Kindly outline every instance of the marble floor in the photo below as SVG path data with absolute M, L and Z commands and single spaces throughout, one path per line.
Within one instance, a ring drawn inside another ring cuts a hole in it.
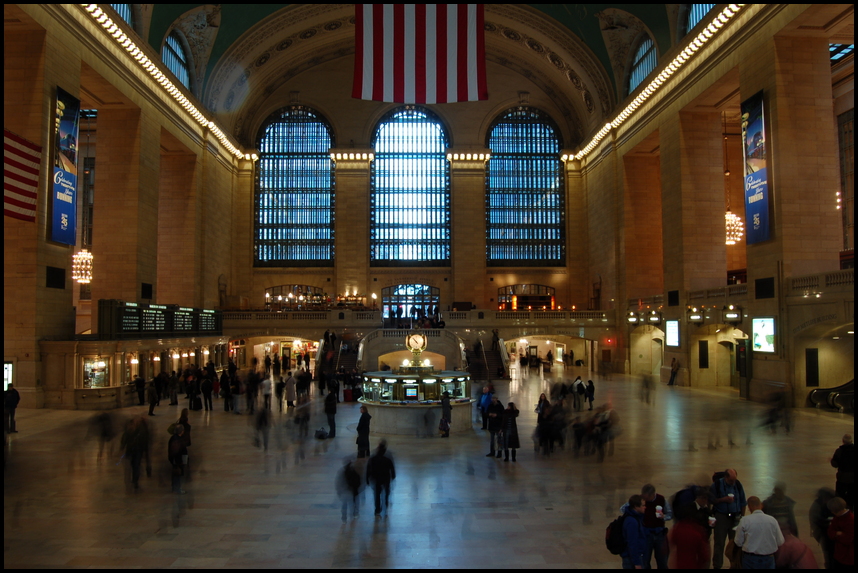
M 192 440 L 187 495 L 172 495 L 166 458 L 167 426 L 177 418 L 178 406 L 160 406 L 151 421 L 155 437 L 152 477 L 142 477 L 140 491 L 130 489 L 128 463 L 120 459 L 117 437 L 98 460 L 98 441 L 88 436 L 89 412 L 18 409 L 18 433 L 10 435 L 4 481 L 4 568 L 263 568 L 617 568 L 621 562 L 604 548 L 604 530 L 626 499 L 648 481 L 667 497 L 690 482 L 708 482 L 713 471 L 735 467 L 748 495 L 769 496 L 775 480 L 784 480 L 796 506 L 800 534 L 823 563 L 818 545 L 809 537 L 807 512 L 817 487 L 834 485 L 834 471 L 828 462 L 844 433 L 853 431 L 854 417 L 809 409 L 795 411 L 793 433 L 772 435 L 757 427 L 765 407 L 740 400 L 734 391 L 658 387 L 647 402 L 641 399 L 640 384 L 633 378 L 615 374 L 610 381 L 596 378 L 596 404 L 611 402 L 619 415 L 623 431 L 616 441 L 614 454 L 601 462 L 593 456 L 575 458 L 570 451 L 558 451 L 550 457 L 535 454 L 529 437 L 535 424 L 534 403 L 553 380 L 515 375 L 513 380 L 496 388 L 502 401 L 514 400 L 520 407 L 519 429 L 523 444 L 515 464 L 487 457 L 488 437 L 475 422 L 473 430 L 450 438 L 371 435 L 373 448 L 385 436 L 398 472 L 388 510 L 382 518 L 373 518 L 371 490 L 365 492 L 360 517 L 343 522 L 334 481 L 346 458 L 356 453 L 357 403 L 340 403 L 336 439 L 312 440 L 312 430 L 325 425 L 319 397 L 312 402 L 311 438 L 303 443 L 296 439 L 288 415 L 277 414 L 268 452 L 254 446 L 251 416 L 225 413 L 216 399 L 214 412 L 191 412 Z M 144 406 L 116 412 L 121 417 L 147 413 Z

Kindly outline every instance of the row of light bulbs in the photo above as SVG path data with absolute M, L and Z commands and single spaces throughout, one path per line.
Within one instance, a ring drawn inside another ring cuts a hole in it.
M 114 40 L 118 45 L 125 49 L 143 70 L 149 73 L 154 80 L 180 105 L 202 126 L 210 130 L 213 134 L 229 152 L 238 158 L 252 159 L 249 155 L 242 152 L 238 149 L 212 120 L 207 119 L 203 113 L 190 101 L 184 95 L 160 69 L 122 30 L 97 4 L 82 4 L 84 9 Z

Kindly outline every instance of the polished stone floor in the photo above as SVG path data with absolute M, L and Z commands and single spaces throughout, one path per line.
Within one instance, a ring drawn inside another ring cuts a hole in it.
M 325 425 L 318 396 L 312 402 L 311 436 L 307 442 L 296 440 L 287 416 L 277 414 L 268 452 L 254 446 L 251 417 L 225 413 L 217 399 L 213 412 L 192 412 L 191 471 L 184 496 L 171 494 L 166 458 L 167 426 L 177 418 L 177 406 L 160 406 L 151 420 L 154 429 L 153 476 L 141 478 L 141 489 L 136 493 L 128 486 L 128 464 L 120 458 L 117 437 L 99 461 L 97 440 L 87 436 L 91 413 L 76 411 L 18 410 L 19 433 L 10 435 L 4 481 L 4 567 L 194 568 L 340 568 L 616 568 L 621 562 L 604 548 L 604 531 L 622 503 L 648 481 L 667 497 L 690 482 L 708 482 L 713 471 L 735 467 L 748 495 L 768 496 L 776 479 L 787 482 L 787 494 L 795 499 L 800 534 L 822 562 L 818 544 L 809 538 L 807 512 L 816 488 L 834 485 L 834 471 L 828 463 L 844 432 L 853 432 L 854 417 L 812 410 L 795 411 L 793 433 L 773 435 L 757 427 L 765 407 L 740 400 L 734 392 L 659 386 L 645 402 L 636 379 L 616 374 L 609 380 L 596 379 L 596 405 L 610 401 L 619 414 L 623 430 L 612 456 L 601 462 L 593 456 L 575 458 L 568 450 L 546 457 L 535 453 L 529 437 L 535 424 L 534 405 L 539 394 L 563 373 L 519 377 L 516 371 L 513 380 L 496 388 L 503 403 L 511 399 L 520 406 L 519 430 L 523 441 L 516 464 L 485 457 L 489 438 L 476 423 L 472 432 L 450 438 L 386 436 L 396 464 L 397 477 L 386 515 L 373 518 L 371 490 L 366 491 L 360 517 L 343 522 L 334 480 L 346 457 L 354 456 L 358 405 L 339 404 L 337 438 L 323 441 L 312 440 L 312 430 Z M 145 406 L 119 411 L 119 417 L 146 413 Z M 384 436 L 372 435 L 372 447 Z

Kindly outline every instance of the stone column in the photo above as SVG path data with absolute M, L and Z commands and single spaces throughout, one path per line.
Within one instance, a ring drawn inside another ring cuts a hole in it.
M 372 291 L 381 296 L 380 288 L 370 280 L 370 165 L 374 151 L 370 149 L 356 149 L 340 150 L 332 149 L 336 159 L 336 211 L 335 232 L 335 293 L 353 292 L 355 288 L 369 297 Z
M 451 255 L 452 285 L 448 292 L 442 293 L 449 298 L 442 302 L 442 308 L 456 301 L 470 301 L 479 308 L 497 308 L 489 302 L 489 298 L 494 298 L 495 293 L 486 292 L 486 203 L 485 194 L 486 160 L 490 153 L 490 149 L 449 149 L 451 200 L 450 204 L 451 222 Z

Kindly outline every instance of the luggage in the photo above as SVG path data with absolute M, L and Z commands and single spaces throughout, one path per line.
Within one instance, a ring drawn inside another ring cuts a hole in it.
M 328 432 L 323 428 L 319 428 L 321 429 L 316 430 L 314 435 L 315 435 L 316 440 L 317 439 L 323 440 L 328 438 Z
M 344 388 L 343 391 L 343 398 L 345 402 L 352 402 L 353 400 L 353 394 L 352 389 L 348 388 Z

